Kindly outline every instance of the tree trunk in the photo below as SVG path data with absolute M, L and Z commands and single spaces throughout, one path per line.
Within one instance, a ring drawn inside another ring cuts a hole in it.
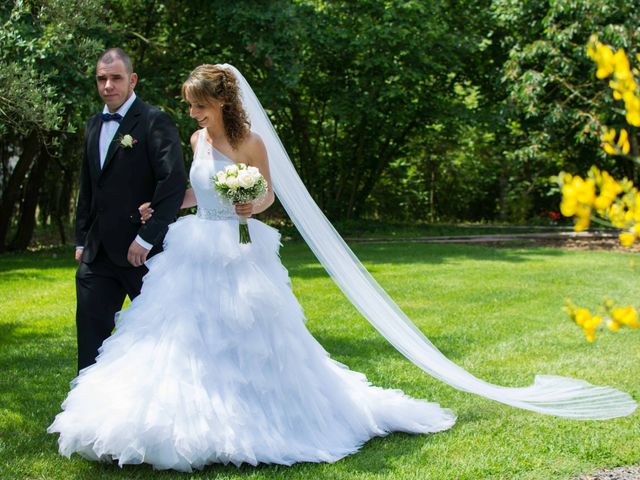
M 499 218 L 501 221 L 505 221 L 508 215 L 507 208 L 507 192 L 509 187 L 509 183 L 507 175 L 504 166 L 500 169 L 499 182 Z
M 17 231 L 15 236 L 11 243 L 11 250 L 25 250 L 29 245 L 31 241 L 36 222 L 36 209 L 38 204 L 39 192 L 44 180 L 46 169 L 50 159 L 50 155 L 46 148 L 42 150 L 38 158 L 29 175 L 27 186 L 24 192 L 20 208 L 20 217 Z
M 11 175 L 4 191 L 0 203 L 0 252 L 6 251 L 6 239 L 10 226 L 15 205 L 20 198 L 20 193 L 26 177 L 40 149 L 40 144 L 37 133 L 33 130 L 24 141 L 22 154 Z
M 60 238 L 60 243 L 61 245 L 65 245 L 67 243 L 66 238 L 66 234 L 65 229 L 64 222 L 61 216 L 57 214 L 56 213 L 54 220 L 56 223 L 58 230 L 58 231 Z
M 312 147 L 310 139 L 309 124 L 308 118 L 303 115 L 300 109 L 299 103 L 300 99 L 298 94 L 290 93 L 290 104 L 291 120 L 290 127 L 298 147 L 298 152 L 300 156 L 300 175 L 307 188 L 312 196 L 316 197 L 316 188 L 315 179 L 313 173 L 317 171 L 317 164 L 316 159 L 313 155 Z
M 437 176 L 438 162 L 432 161 L 434 162 L 428 162 L 431 168 L 430 169 L 431 176 L 430 180 L 429 203 L 430 212 L 429 215 L 429 219 L 430 223 L 434 223 L 436 216 L 435 199 L 435 195 Z
M 65 229 L 69 216 L 71 205 L 71 201 L 73 189 L 74 181 L 72 181 L 73 176 L 69 174 L 66 168 L 63 172 L 63 177 L 67 180 L 63 183 L 56 206 L 53 212 L 54 220 L 58 227 L 61 244 L 66 244 L 67 240 Z

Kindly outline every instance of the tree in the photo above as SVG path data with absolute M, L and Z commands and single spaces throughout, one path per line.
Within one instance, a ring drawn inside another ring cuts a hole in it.
M 104 33 L 106 14 L 98 0 L 43 0 L 39 1 L 17 1 L 0 9 L 0 19 L 3 25 L 0 35 L 0 82 L 2 93 L 0 97 L 0 134 L 3 165 L 2 174 L 2 198 L 0 202 L 0 251 L 9 248 L 23 249 L 29 244 L 35 224 L 35 214 L 41 195 L 57 197 L 57 202 L 51 205 L 48 213 L 54 216 L 60 225 L 68 217 L 71 192 L 82 149 L 78 148 L 77 133 L 92 105 L 91 100 L 95 90 L 89 81 L 97 54 L 103 47 L 101 37 Z M 16 234 L 10 242 L 6 241 L 12 218 L 16 218 Z M 66 176 L 66 182 L 59 182 Z
M 611 105 L 594 82 L 589 61 L 585 54 L 585 44 L 593 32 L 609 40 L 621 41 L 635 52 L 639 33 L 636 28 L 640 18 L 640 14 L 628 1 L 580 0 L 539 2 L 535 1 L 517 2 L 510 0 L 493 0 L 492 11 L 497 24 L 505 29 L 511 29 L 512 35 L 505 36 L 502 43 L 510 55 L 503 68 L 503 81 L 509 93 L 509 108 L 506 120 L 513 146 L 504 152 L 511 164 L 509 184 L 514 185 L 516 197 L 528 199 L 524 208 L 530 212 L 534 204 L 550 210 L 557 199 L 548 195 L 548 178 L 561 170 L 584 170 L 596 158 L 614 172 L 636 177 L 635 168 L 615 164 L 604 157 L 598 146 L 601 114 Z

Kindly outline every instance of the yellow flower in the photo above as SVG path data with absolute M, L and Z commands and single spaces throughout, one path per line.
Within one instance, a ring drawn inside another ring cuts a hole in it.
M 640 98 L 635 94 L 636 88 L 635 83 L 627 88 L 622 94 L 625 104 L 625 108 L 626 112 L 625 117 L 628 123 L 634 126 L 640 126 Z
M 628 138 L 628 134 L 626 130 L 627 129 L 622 129 L 620 132 L 619 138 L 618 139 L 617 146 L 621 149 L 624 154 L 628 154 L 630 150 L 630 144 Z
M 601 43 L 594 36 L 590 40 L 587 50 L 588 54 L 597 64 L 597 69 L 596 76 L 601 79 L 609 77 L 614 71 L 615 65 L 613 61 L 614 53 L 610 47 Z
M 611 205 L 613 198 L 610 197 L 605 195 L 599 195 L 596 199 L 594 203 L 594 207 L 599 211 L 605 211 Z
M 583 326 L 586 329 L 594 329 L 601 324 L 602 320 L 600 316 L 598 315 L 594 315 L 594 316 L 587 320 L 585 322 Z
M 566 305 L 564 309 L 568 314 L 570 319 L 583 329 L 587 341 L 592 342 L 596 340 L 596 331 L 602 323 L 602 317 L 599 315 L 592 315 L 588 308 L 577 307 L 569 300 L 565 300 Z M 611 312 L 613 308 L 616 313 L 612 319 L 608 320 L 606 326 L 611 330 L 616 330 L 626 323 L 640 325 L 637 320 L 637 314 L 632 306 L 614 309 L 614 303 L 610 300 L 605 300 L 603 307 L 604 311 Z
M 607 323 L 607 328 L 612 331 L 618 331 L 620 328 L 621 326 L 622 325 L 614 320 L 608 320 Z
M 595 340 L 595 331 L 602 321 L 600 316 L 597 315 L 585 320 L 583 325 L 583 330 L 585 334 L 587 341 L 592 342 Z
M 620 92 L 622 96 L 622 100 L 625 102 L 625 106 L 632 109 L 636 109 L 637 106 L 635 102 L 635 84 L 622 87 L 616 81 L 615 84 L 611 86 Z
M 632 110 L 634 111 L 628 111 L 625 116 L 626 120 L 629 124 L 637 127 L 640 126 L 640 111 L 636 110 Z
M 589 228 L 590 224 L 590 218 L 588 217 L 579 217 L 575 222 L 574 226 L 574 230 L 577 232 L 581 232 L 586 230 Z
M 613 155 L 617 155 L 618 151 L 614 145 L 615 140 L 616 136 L 616 129 L 610 128 L 602 135 L 602 139 L 603 143 L 602 146 L 606 153 Z
M 613 143 L 615 140 L 616 134 L 616 130 L 613 128 L 611 128 L 606 130 L 602 137 L 603 142 L 608 143 Z
M 625 219 L 625 214 L 624 210 L 622 206 L 614 202 L 609 208 L 607 212 L 607 216 L 611 222 L 614 227 L 619 228 L 625 228 L 626 224 Z
M 605 151 L 605 152 L 611 155 L 618 155 L 618 152 L 615 147 L 610 144 L 606 143 L 602 145 L 604 146 L 603 147 Z
M 628 137 L 628 133 L 625 129 L 621 129 L 618 138 L 617 142 L 615 142 L 616 134 L 616 130 L 612 128 L 606 131 L 602 136 L 603 143 L 602 145 L 604 150 L 609 154 L 614 155 L 618 155 L 622 153 L 628 154 L 630 150 L 630 143 Z M 639 109 L 638 113 L 640 113 Z
M 639 328 L 640 324 L 638 321 L 638 314 L 636 310 L 632 305 L 627 305 L 629 306 L 615 308 L 611 313 L 612 320 L 619 324 L 625 325 L 631 328 Z
M 614 52 L 612 48 L 599 42 L 594 35 L 588 43 L 587 50 L 588 54 L 596 63 L 596 77 L 603 79 L 613 76 L 609 83 L 615 100 L 623 100 L 625 104 L 625 116 L 628 123 L 634 126 L 640 126 L 640 99 L 636 93 L 637 85 L 634 76 L 635 71 L 632 71 L 629 60 L 624 49 L 619 49 Z M 618 150 L 613 146 L 613 138 L 603 140 L 603 147 L 608 154 L 617 155 L 621 151 L 626 154 L 625 148 L 625 141 L 621 141 Z
M 573 308 L 573 319 L 577 325 L 584 327 L 587 322 L 592 318 L 589 310 L 583 307 Z
M 577 201 L 573 198 L 563 198 L 560 206 L 560 210 L 563 215 L 567 217 L 571 217 L 575 215 L 576 210 L 577 206 Z
M 610 191 L 616 195 L 623 190 L 621 185 L 606 171 L 602 171 L 600 175 L 601 180 L 600 181 L 600 186 L 603 191 Z
M 562 187 L 562 200 L 560 206 L 560 210 L 563 215 L 569 217 L 576 217 L 575 226 L 575 231 L 582 231 L 588 228 L 590 224 L 592 206 L 596 199 L 596 183 L 594 178 L 583 179 L 579 176 L 573 176 L 565 174 L 561 181 Z
M 615 199 L 623 190 L 622 186 L 606 171 L 600 172 L 596 167 L 592 167 L 591 171 L 596 179 L 600 192 L 594 202 L 594 206 L 599 212 L 601 214 L 610 207 Z
M 633 234 L 628 232 L 624 232 L 619 235 L 619 239 L 621 244 L 626 247 L 631 247 L 636 240 L 636 236 Z
M 586 205 L 592 205 L 595 199 L 595 184 L 594 180 L 590 178 L 583 182 L 578 176 L 578 180 L 575 183 L 577 190 L 577 194 L 576 196 L 579 203 Z
M 618 49 L 611 59 L 611 63 L 613 67 L 614 71 L 615 78 L 619 80 L 627 80 L 632 78 L 630 64 L 625 52 L 624 49 Z

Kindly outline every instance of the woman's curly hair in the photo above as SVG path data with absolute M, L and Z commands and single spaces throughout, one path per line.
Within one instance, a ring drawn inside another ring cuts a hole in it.
M 186 102 L 188 97 L 191 102 L 206 105 L 217 103 L 223 103 L 222 114 L 225 133 L 231 146 L 234 150 L 250 132 L 250 123 L 241 101 L 238 84 L 233 72 L 219 65 L 204 64 L 195 68 L 190 74 L 182 86 L 182 97 Z

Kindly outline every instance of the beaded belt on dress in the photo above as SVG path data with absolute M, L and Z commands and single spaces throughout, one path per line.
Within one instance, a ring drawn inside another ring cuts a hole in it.
M 220 220 L 233 219 L 237 217 L 233 210 L 225 209 L 210 209 L 199 207 L 198 206 L 196 216 L 199 218 L 210 220 Z

